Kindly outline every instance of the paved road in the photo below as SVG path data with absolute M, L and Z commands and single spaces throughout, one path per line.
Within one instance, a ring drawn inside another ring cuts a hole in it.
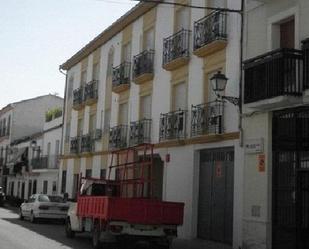
M 90 237 L 80 235 L 73 239 L 69 239 L 65 237 L 64 232 L 64 227 L 62 224 L 58 224 L 49 222 L 40 222 L 37 224 L 33 224 L 26 220 L 22 221 L 18 219 L 18 214 L 13 211 L 8 209 L 0 208 L 0 249 L 69 249 L 92 249 Z

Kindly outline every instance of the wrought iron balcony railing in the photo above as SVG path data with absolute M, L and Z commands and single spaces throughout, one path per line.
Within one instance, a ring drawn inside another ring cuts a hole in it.
M 134 55 L 133 74 L 133 79 L 134 79 L 144 74 L 153 74 L 154 60 L 154 50 L 146 50 L 141 53 L 135 56 Z
M 123 148 L 127 147 L 127 134 L 128 126 L 126 125 L 120 125 L 113 127 L 110 129 L 109 138 L 109 147 L 112 149 L 116 149 Z
M 131 122 L 130 127 L 130 133 L 129 140 L 130 146 L 138 145 L 141 144 L 146 143 L 150 143 L 151 141 L 151 126 L 152 120 L 150 119 L 143 119 L 135 122 Z
M 160 124 L 159 137 L 160 141 L 175 139 L 184 139 L 186 136 L 187 115 L 187 110 L 177 110 L 179 111 L 175 111 L 163 114 L 160 115 Z
M 267 53 L 244 62 L 245 80 L 245 86 L 244 103 L 251 103 L 256 101 L 263 100 L 279 96 L 289 95 L 294 96 L 299 96 L 302 94 L 303 86 L 302 80 L 303 60 L 303 56 L 302 51 L 294 49 L 280 49 Z
M 198 49 L 214 41 L 219 40 L 226 40 L 227 38 L 226 17 L 226 13 L 218 11 L 217 11 L 199 20 L 194 23 L 194 50 Z
M 92 81 L 86 84 L 84 90 L 84 99 L 86 103 L 92 102 L 97 100 L 98 96 L 98 81 L 96 80 L 92 80 Z
M 49 156 L 43 156 L 31 159 L 31 163 L 32 167 L 33 170 L 40 169 L 58 169 L 59 167 L 59 156 L 57 155 L 51 155 Z
M 224 104 L 221 100 L 220 102 L 219 100 L 207 103 L 194 106 L 192 106 L 191 117 L 191 137 L 209 134 L 221 134 L 223 131 L 223 122 L 224 108 Z
M 171 62 L 176 59 L 181 58 L 188 58 L 189 56 L 189 47 L 190 35 L 191 31 L 189 30 L 182 29 L 173 35 L 169 37 L 164 39 L 163 44 L 163 66 Z
M 70 146 L 70 153 L 75 154 L 79 153 L 80 151 L 80 137 L 73 137 L 72 139 L 71 137 Z
M 309 38 L 303 41 L 302 42 L 302 46 L 304 65 L 303 63 L 304 71 L 303 69 L 304 74 L 303 79 L 304 89 L 309 89 Z
M 89 133 L 89 134 L 81 136 L 81 149 L 80 149 L 82 153 L 88 152 L 92 152 L 94 149 L 94 141 L 93 137 L 91 133 Z
M 113 87 L 116 87 L 121 85 L 130 84 L 130 75 L 131 63 L 129 62 L 124 62 L 118 66 L 113 68 L 113 74 L 112 79 Z
M 81 105 L 83 102 L 83 87 L 80 87 L 76 89 L 73 92 L 73 107 L 77 107 Z

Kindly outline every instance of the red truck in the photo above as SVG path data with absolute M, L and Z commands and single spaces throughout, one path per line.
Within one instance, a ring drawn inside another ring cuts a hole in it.
M 85 232 L 92 233 L 93 248 L 105 248 L 114 246 L 118 249 L 132 245 L 145 244 L 164 249 L 170 248 L 171 241 L 177 236 L 177 227 L 183 224 L 183 216 L 184 204 L 180 203 L 163 201 L 152 197 L 153 185 L 154 180 L 151 175 L 153 164 L 153 145 L 145 144 L 124 150 L 114 151 L 112 154 L 111 165 L 109 169 L 108 179 L 80 178 L 80 185 L 77 203 L 73 203 L 69 209 L 66 221 L 66 237 L 73 237 L 77 233 L 81 233 Z M 116 179 L 111 180 L 112 176 Z

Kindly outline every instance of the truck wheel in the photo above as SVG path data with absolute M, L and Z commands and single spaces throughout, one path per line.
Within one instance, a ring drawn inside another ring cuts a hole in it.
M 73 232 L 72 229 L 70 221 L 70 218 L 67 218 L 65 221 L 65 233 L 67 238 L 74 238 L 75 234 L 74 230 Z
M 24 220 L 24 216 L 22 214 L 22 210 L 20 208 L 19 213 L 19 218 L 20 220 Z
M 100 240 L 100 238 L 101 232 L 99 223 L 95 223 L 93 230 L 92 239 L 93 248 L 95 249 L 99 249 L 102 248 L 102 244 Z
M 33 211 L 31 211 L 30 218 L 30 222 L 32 223 L 36 223 L 36 219 L 34 215 Z

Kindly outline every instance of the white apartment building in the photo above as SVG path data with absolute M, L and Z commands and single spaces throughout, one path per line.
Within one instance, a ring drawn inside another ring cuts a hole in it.
M 239 96 L 240 66 L 240 29 L 241 16 L 237 13 L 232 13 L 150 3 L 140 3 L 119 19 L 59 67 L 67 72 L 66 83 L 63 148 L 63 155 L 60 166 L 59 191 L 68 193 L 70 198 L 75 198 L 79 174 L 95 177 L 104 177 L 109 165 L 110 150 L 147 142 L 155 145 L 155 165 L 159 189 L 157 196 L 163 200 L 185 202 L 184 224 L 178 231 L 179 237 L 187 239 L 198 238 L 222 242 L 237 248 L 242 245 L 242 225 L 243 153 L 239 143 L 238 112 L 237 107 L 227 101 L 218 101 L 210 85 L 210 78 L 220 70 L 229 78 L 225 94 L 231 96 Z M 197 0 L 187 1 L 177 1 L 201 6 L 224 7 L 240 10 L 242 1 L 234 0 Z
M 7 195 L 20 198 L 21 199 L 28 199 L 32 194 L 41 193 L 50 195 L 54 195 L 58 193 L 57 189 L 58 185 L 58 176 L 60 148 L 60 144 L 62 133 L 62 108 L 59 110 L 57 115 L 50 118 L 44 123 L 43 131 L 14 141 L 10 145 L 7 163 L 8 172 L 7 177 Z
M 297 248 L 302 249 L 309 248 L 308 229 L 309 192 L 308 149 L 308 116 L 309 112 L 308 91 L 309 86 L 308 75 L 308 54 L 309 20 L 308 16 L 309 6 L 309 0 L 269 0 L 259 1 L 247 0 L 245 13 L 244 74 L 245 82 L 244 89 L 243 122 L 245 146 L 244 179 L 243 243 L 243 249 L 286 249 Z
M 54 95 L 49 94 L 47 95 L 40 96 L 30 99 L 28 99 L 13 103 L 9 104 L 5 107 L 0 110 L 0 179 L 0 183 L 5 189 L 6 183 L 6 174 L 8 171 L 7 165 L 10 148 L 11 143 L 19 139 L 24 138 L 43 131 L 44 125 L 45 119 L 44 121 L 45 114 L 49 109 L 63 106 L 63 99 L 59 97 Z

